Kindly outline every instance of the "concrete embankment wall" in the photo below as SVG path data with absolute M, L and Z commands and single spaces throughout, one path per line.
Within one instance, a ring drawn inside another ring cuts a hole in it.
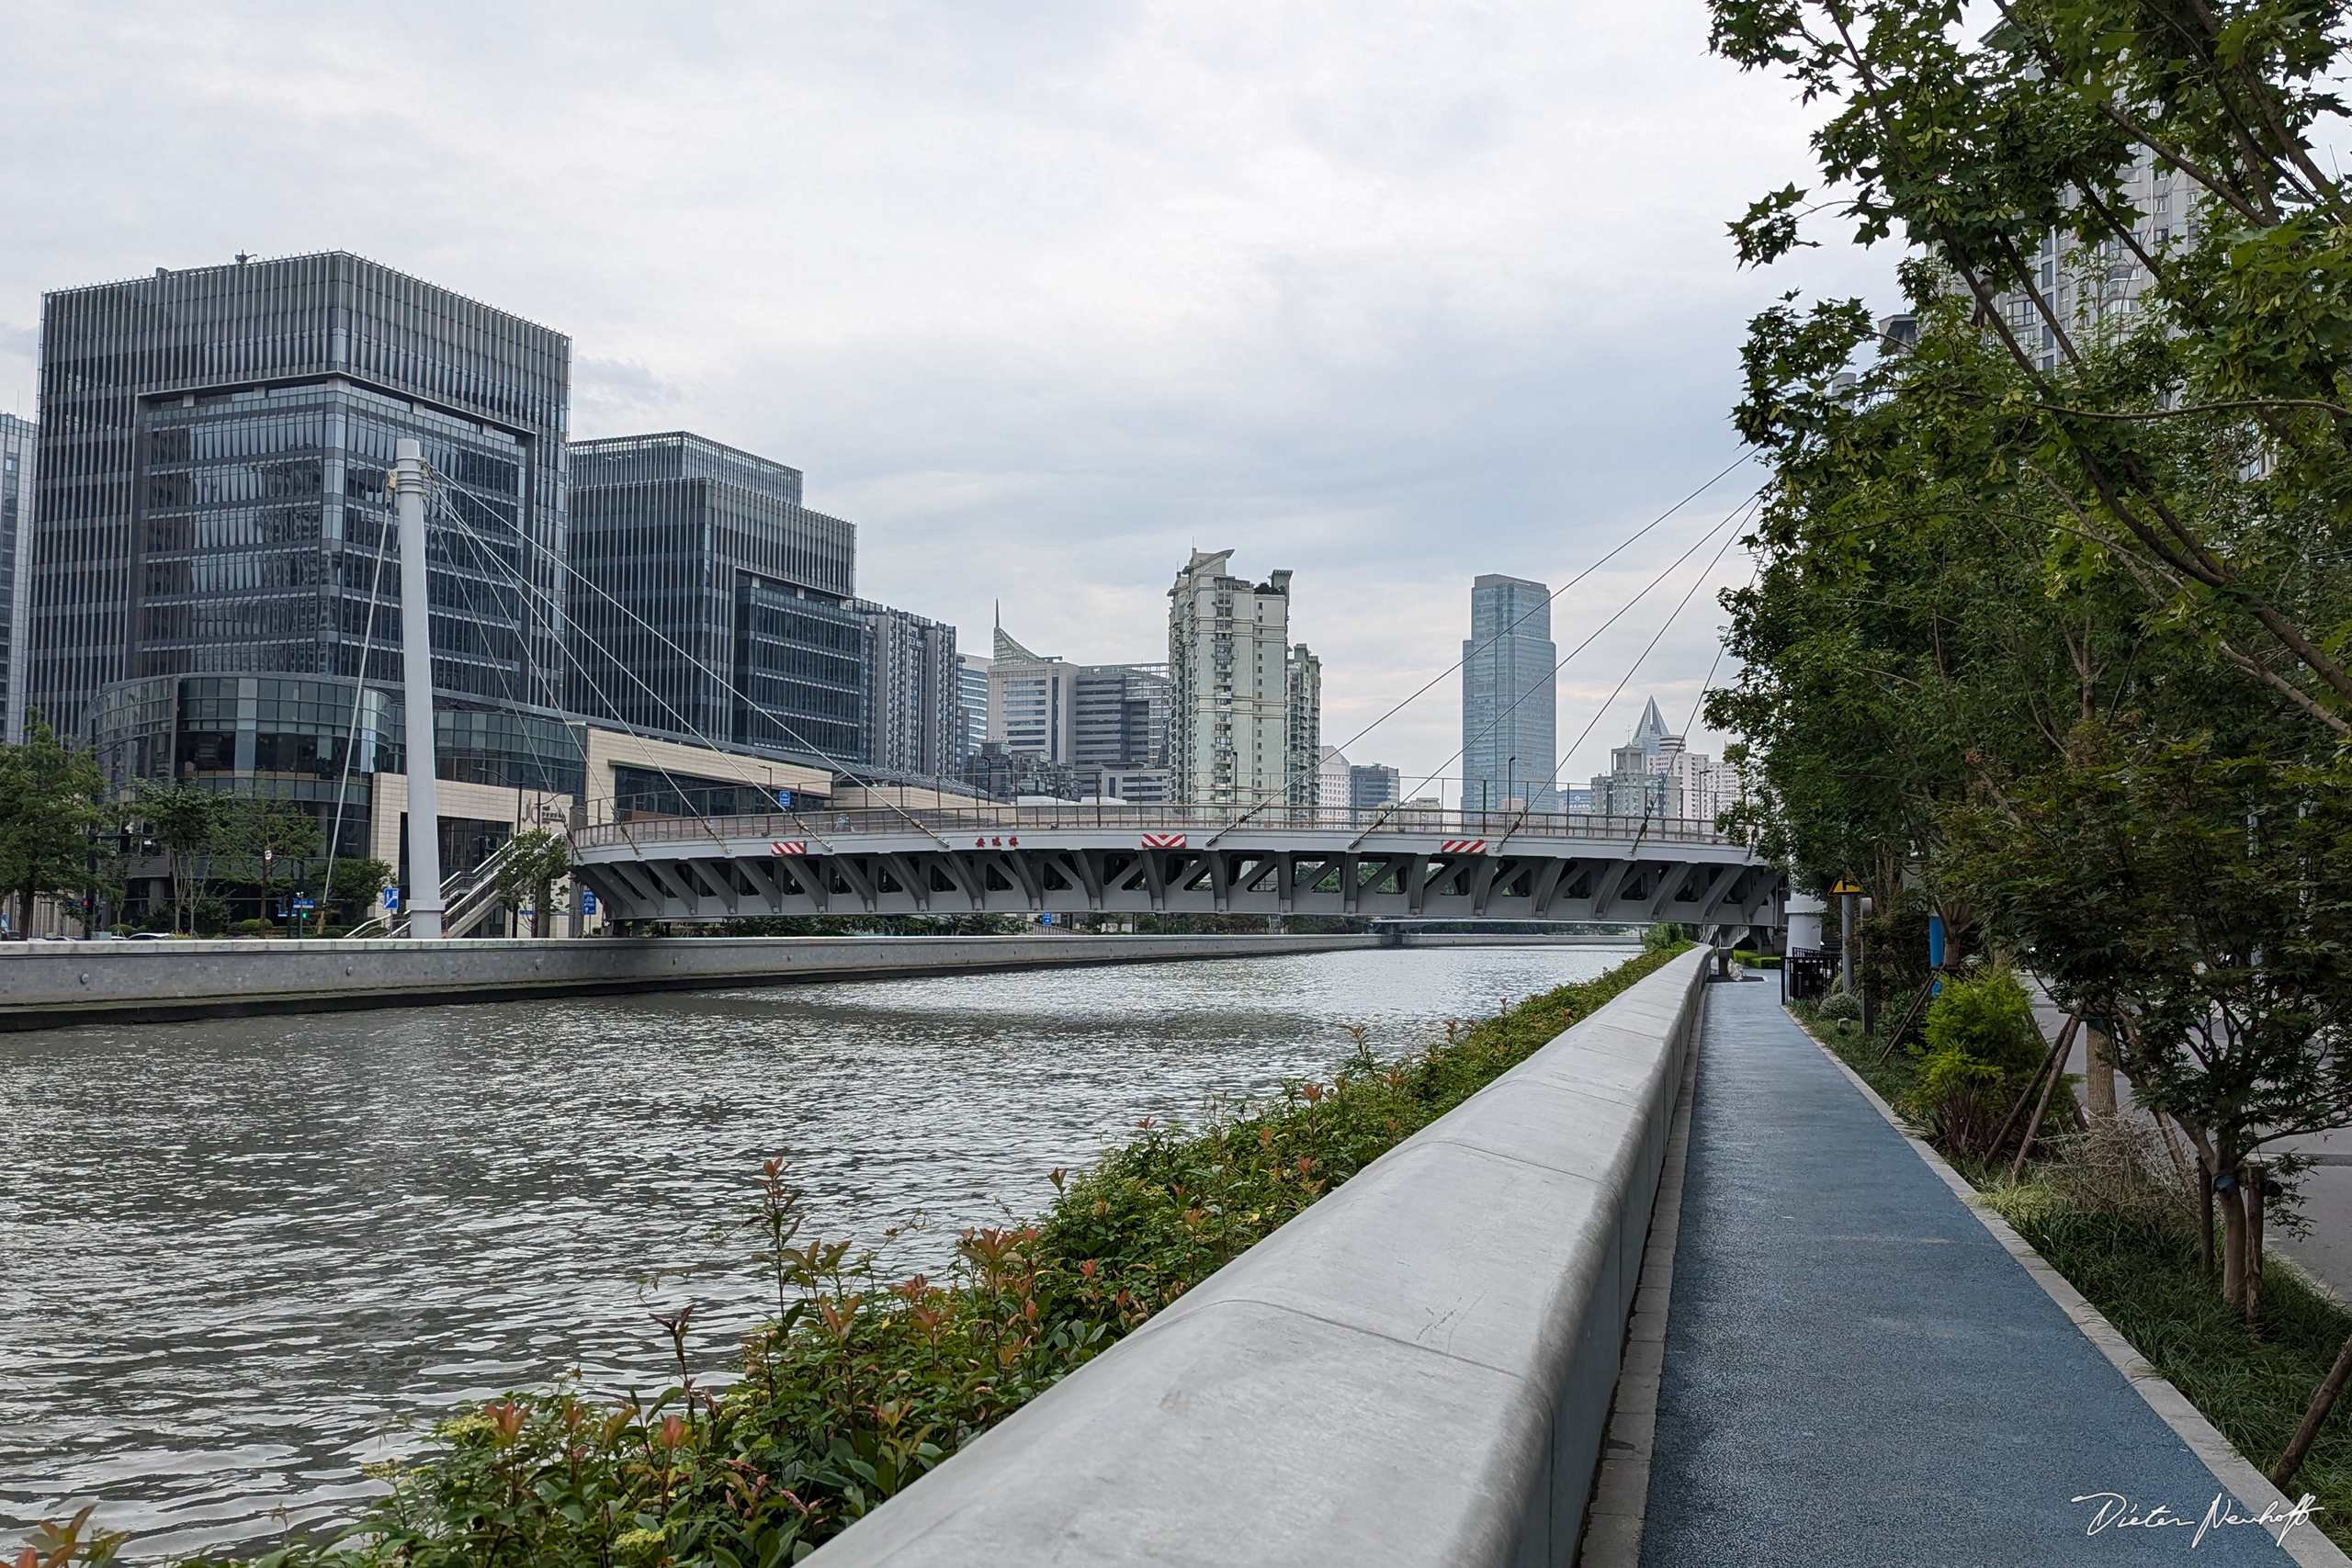
M 1643 933 L 1567 932 L 1535 933 L 1513 932 L 1485 934 L 1475 932 L 1425 932 L 1407 930 L 1396 945 L 1414 948 L 1430 947 L 1561 946 L 1641 947 Z
M 980 1562 L 1343 1565 L 1352 1568 L 1571 1565 L 1612 1394 L 1683 1059 L 1695 1035 L 1704 993 L 1702 949 L 1679 958 L 1368 1168 L 818 1552 L 822 1568 L 948 1568 Z
M 159 1021 L 205 1016 L 481 1001 L 565 994 L 724 987 L 935 974 L 1316 953 L 1376 946 L 1370 936 L 1067 936 L 519 940 L 426 942 L 345 940 L 35 942 L 0 946 L 0 1031 L 102 1021 Z

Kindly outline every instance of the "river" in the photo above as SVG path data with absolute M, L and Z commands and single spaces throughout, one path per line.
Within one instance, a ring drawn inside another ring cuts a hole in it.
M 809 1234 L 857 1240 L 896 1269 L 937 1268 L 960 1227 L 1035 1213 L 1050 1197 L 1049 1170 L 1081 1165 L 1143 1117 L 1195 1119 L 1216 1100 L 1265 1093 L 1285 1078 L 1328 1076 L 1363 1024 L 1376 1053 L 1393 1056 L 1442 1037 L 1444 1022 L 1600 971 L 1629 954 L 1602 947 L 1362 950 L 1291 957 L 0 1034 L 0 1104 L 12 1145 L 0 1178 L 0 1557 L 10 1557 L 26 1525 L 96 1502 L 99 1525 L 133 1531 L 132 1560 L 263 1545 L 283 1529 L 349 1515 L 376 1488 L 359 1467 L 414 1446 L 421 1425 L 454 1404 L 575 1373 L 591 1392 L 659 1388 L 667 1353 L 648 1314 L 695 1303 L 695 1360 L 718 1370 L 758 1309 L 746 1240 L 723 1229 L 744 1211 L 757 1163 L 782 1155 L 808 1195 Z

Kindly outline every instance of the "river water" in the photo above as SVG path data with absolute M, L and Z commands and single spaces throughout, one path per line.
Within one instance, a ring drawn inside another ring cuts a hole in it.
M 898 1269 L 937 1268 L 961 1226 L 1035 1213 L 1050 1197 L 1047 1171 L 1081 1165 L 1144 1116 L 1196 1118 L 1214 1100 L 1267 1092 L 1285 1078 L 1329 1075 L 1360 1024 L 1384 1056 L 1442 1037 L 1444 1022 L 1608 967 L 1624 949 L 1523 947 L 1363 951 L 1282 958 L 0 1034 L 0 1106 L 11 1144 L 0 1188 L 0 1559 L 31 1522 L 97 1503 L 100 1525 L 133 1530 L 137 1560 L 253 1545 L 349 1513 L 375 1489 L 359 1466 L 413 1446 L 421 1425 L 454 1404 L 576 1373 L 592 1393 L 661 1387 L 668 1355 L 648 1314 L 695 1303 L 696 1366 L 717 1371 L 758 1309 L 746 1240 L 719 1233 L 744 1211 L 758 1162 L 780 1154 L 808 1194 L 809 1235 L 856 1239 Z

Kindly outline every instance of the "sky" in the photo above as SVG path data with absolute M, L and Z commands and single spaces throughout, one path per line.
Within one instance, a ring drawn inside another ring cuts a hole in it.
M 0 152 L 0 407 L 30 414 L 42 291 L 231 259 L 346 248 L 568 333 L 574 343 L 574 437 L 686 428 L 803 468 L 808 505 L 856 523 L 862 595 L 956 625 L 966 651 L 987 652 L 992 617 L 1033 649 L 1092 663 L 1165 659 L 1166 591 L 1190 548 L 1233 549 L 1237 574 L 1294 570 L 1292 630 L 1324 660 L 1326 742 L 1419 775 L 1458 772 L 1460 653 L 1472 577 L 1495 571 L 1563 585 L 1742 455 L 1729 423 L 1745 321 L 1789 287 L 1890 299 L 1894 256 L 1832 243 L 1763 275 L 1736 270 L 1724 226 L 1762 191 L 1806 175 L 1815 107 L 1707 54 L 1703 5 L 1672 3 L 949 3 L 400 6 L 0 3 L 7 123 Z M 1558 680 L 1564 779 L 1600 771 L 1651 695 L 1681 728 L 1717 660 L 1718 590 L 1750 571 L 1729 527 L 1667 570 L 1760 480 L 1746 464 L 1555 601 Z

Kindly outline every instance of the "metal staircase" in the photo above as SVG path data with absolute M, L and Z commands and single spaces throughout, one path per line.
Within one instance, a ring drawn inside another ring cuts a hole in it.
M 497 882 L 522 840 L 511 837 L 482 863 L 468 872 L 446 879 L 443 885 L 443 935 L 447 939 L 462 938 L 475 931 L 501 905 Z M 379 916 L 346 933 L 352 937 L 398 939 L 410 935 L 409 919 L 404 915 Z

